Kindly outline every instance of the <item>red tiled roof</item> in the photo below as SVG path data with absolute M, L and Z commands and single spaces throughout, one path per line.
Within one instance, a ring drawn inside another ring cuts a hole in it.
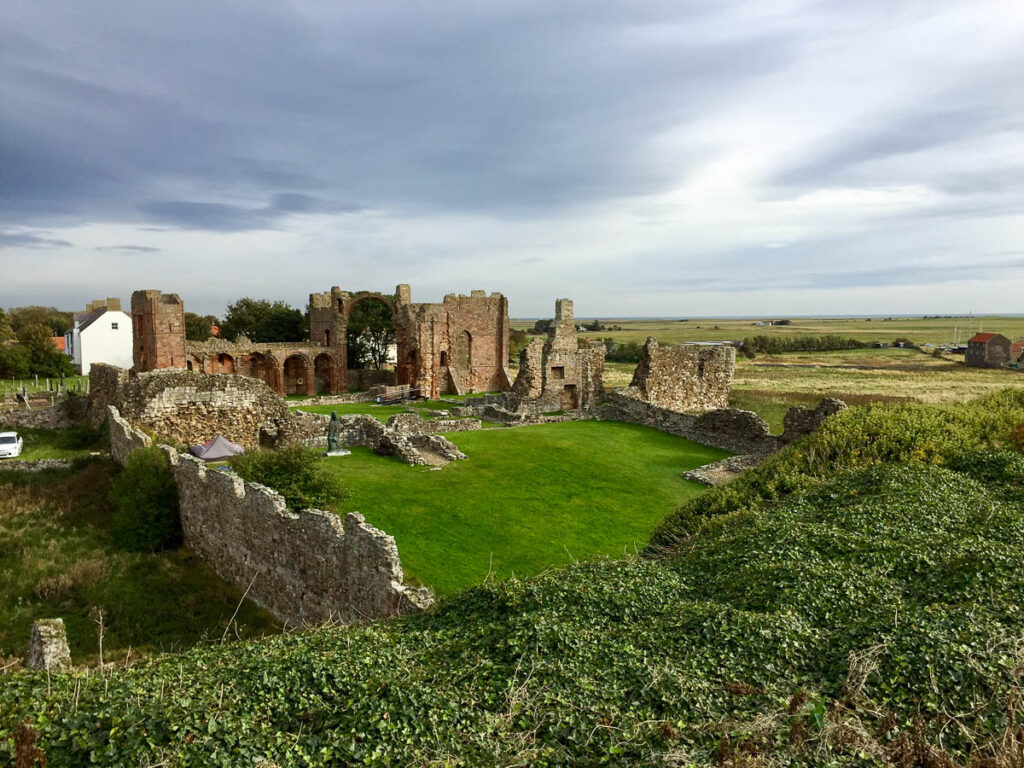
M 62 352 L 66 350 L 66 341 L 64 336 L 53 336 L 52 340 L 55 346 L 58 350 Z
M 1011 345 L 1011 354 L 1018 356 L 1024 353 L 1024 341 L 1019 342 L 1013 342 Z
M 988 342 L 994 338 L 999 334 L 991 333 L 978 333 L 969 339 L 969 342 Z

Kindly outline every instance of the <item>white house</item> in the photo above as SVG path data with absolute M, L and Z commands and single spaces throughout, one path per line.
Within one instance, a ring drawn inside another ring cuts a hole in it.
M 81 375 L 88 375 L 92 363 L 105 363 L 131 369 L 133 362 L 133 337 L 131 317 L 121 310 L 121 301 L 115 297 L 90 302 L 84 312 L 73 314 L 73 328 L 65 334 L 65 353 L 69 355 Z

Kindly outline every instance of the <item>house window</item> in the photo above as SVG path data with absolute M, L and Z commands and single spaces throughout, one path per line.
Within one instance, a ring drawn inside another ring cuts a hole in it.
M 565 379 L 565 370 L 564 366 L 553 366 L 551 369 L 551 377 L 554 379 Z
M 115 331 L 118 330 L 118 323 L 116 322 L 112 322 L 111 325 L 111 329 Z

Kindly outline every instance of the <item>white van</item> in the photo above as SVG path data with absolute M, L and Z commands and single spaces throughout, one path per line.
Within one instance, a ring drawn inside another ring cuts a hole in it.
M 23 439 L 15 432 L 0 432 L 0 459 L 17 457 L 21 454 L 23 447 Z

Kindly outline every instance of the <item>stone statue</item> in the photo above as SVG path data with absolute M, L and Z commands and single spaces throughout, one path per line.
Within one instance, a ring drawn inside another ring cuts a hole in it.
M 349 455 L 351 452 L 340 447 L 339 436 L 342 429 L 342 425 L 339 419 L 336 411 L 332 411 L 330 422 L 327 429 L 327 456 L 342 456 Z

